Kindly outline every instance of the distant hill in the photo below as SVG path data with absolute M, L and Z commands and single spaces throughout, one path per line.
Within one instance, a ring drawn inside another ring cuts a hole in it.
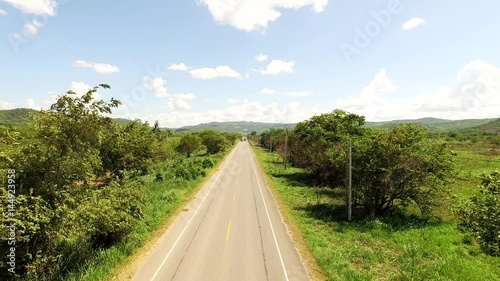
M 37 115 L 38 111 L 37 110 L 22 108 L 7 110 L 0 110 L 0 125 L 23 126 L 27 124 L 32 119 L 31 116 Z M 114 121 L 121 125 L 126 125 L 132 121 L 127 119 L 119 118 L 113 118 Z
M 7 110 L 0 110 L 0 125 L 11 125 L 15 126 L 24 125 L 31 120 L 30 116 L 36 114 L 37 112 L 36 110 L 21 108 L 17 109 Z
M 421 118 L 423 119 L 405 120 L 398 120 L 378 122 L 367 122 L 365 126 L 383 129 L 389 129 L 397 126 L 402 123 L 409 123 L 420 124 L 424 126 L 431 132 L 437 133 L 454 131 L 473 132 L 500 133 L 500 119 L 493 118 L 487 119 L 451 120 L 433 118 Z M 176 129 L 177 132 L 188 131 L 199 131 L 207 129 L 214 129 L 222 132 L 249 133 L 255 131 L 259 133 L 272 128 L 293 128 L 296 124 L 271 123 L 240 121 L 238 122 L 213 122 L 201 124 L 193 126 L 187 126 Z M 10 125 L 18 127 L 24 125 L 30 121 L 30 116 L 37 114 L 36 110 L 21 108 L 9 110 L 0 110 L 0 125 Z M 118 124 L 125 125 L 132 121 L 127 119 L 117 118 L 113 118 Z
M 423 118 L 419 119 L 396 120 L 379 122 L 367 122 L 365 126 L 383 129 L 390 129 L 396 127 L 400 124 L 405 124 L 410 123 L 423 125 L 425 127 L 431 132 L 435 133 L 455 131 L 462 131 L 474 128 L 477 131 L 494 131 L 497 125 L 492 121 L 499 121 L 496 119 L 479 119 L 457 120 L 450 120 L 435 118 Z M 272 128 L 293 128 L 296 124 L 271 123 L 251 122 L 242 121 L 238 122 L 214 122 L 201 124 L 194 126 L 188 126 L 177 129 L 178 132 L 185 131 L 200 131 L 206 129 L 212 129 L 225 132 L 249 133 L 253 131 L 259 133 Z
M 500 118 L 496 119 L 487 123 L 483 124 L 464 130 L 466 132 L 479 132 L 493 134 L 500 134 Z
M 201 131 L 207 129 L 211 129 L 223 132 L 241 133 L 248 134 L 254 131 L 260 133 L 266 130 L 273 128 L 293 128 L 296 124 L 270 123 L 255 122 L 241 121 L 236 122 L 213 122 L 201 124 L 193 126 L 187 126 L 179 128 L 175 131 L 181 132 L 184 131 L 188 131 L 192 132 Z
M 134 122 L 132 120 L 121 118 L 113 118 L 114 121 L 120 125 L 124 125 L 124 126 L 130 123 L 130 122 Z
M 389 129 L 397 126 L 400 124 L 405 124 L 409 123 L 418 124 L 425 126 L 429 131 L 434 133 L 456 131 L 461 131 L 480 126 L 488 123 L 496 119 L 478 119 L 456 120 L 450 120 L 434 118 L 421 118 L 423 119 L 405 120 L 399 120 L 379 122 L 367 122 L 366 126 L 370 127 L 374 127 L 382 129 Z

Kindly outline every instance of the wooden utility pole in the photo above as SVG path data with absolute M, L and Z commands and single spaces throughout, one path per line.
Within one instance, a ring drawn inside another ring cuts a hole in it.
M 286 171 L 287 167 L 287 150 L 288 134 L 288 128 L 286 128 L 285 131 L 286 131 L 285 138 L 285 142 L 284 159 L 284 168 Z
M 347 197 L 347 220 L 350 222 L 352 218 L 352 140 L 353 139 L 349 138 L 349 143 L 348 164 L 348 176 Z

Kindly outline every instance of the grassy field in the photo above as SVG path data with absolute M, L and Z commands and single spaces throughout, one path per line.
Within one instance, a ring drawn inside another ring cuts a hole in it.
M 60 277 L 60 280 L 84 281 L 120 280 L 127 279 L 122 272 L 132 273 L 133 268 L 125 268 L 130 265 L 130 259 L 134 259 L 134 255 L 150 240 L 157 238 L 156 235 L 161 235 L 161 230 L 168 226 L 169 219 L 173 217 L 180 212 L 185 204 L 217 167 L 226 153 L 222 153 L 212 156 L 193 156 L 191 160 L 198 158 L 211 158 L 216 164 L 205 177 L 201 177 L 195 180 L 187 181 L 174 179 L 170 179 L 169 175 L 173 170 L 170 162 L 162 163 L 157 170 L 149 175 L 137 179 L 144 187 L 144 193 L 146 197 L 146 205 L 143 211 L 144 217 L 130 235 L 122 242 L 106 250 L 96 253 L 96 258 L 87 263 L 75 273 L 64 277 Z M 164 181 L 160 182 L 155 182 L 155 176 L 156 172 L 160 172 L 164 177 Z
M 351 223 L 345 221 L 344 193 L 343 189 L 316 189 L 310 186 L 310 176 L 301 169 L 293 168 L 284 169 L 280 159 L 277 155 L 255 148 L 261 166 L 269 176 L 269 182 L 288 210 L 301 232 L 307 247 L 329 280 L 489 280 L 500 280 L 500 259 L 483 254 L 471 237 L 462 233 L 457 229 L 456 220 L 451 210 L 456 205 L 457 197 L 466 198 L 476 193 L 479 180 L 474 177 L 484 172 L 491 171 L 500 166 L 500 162 L 494 162 L 498 157 L 487 156 L 464 146 L 462 151 L 457 144 L 457 153 L 459 174 L 456 181 L 449 186 L 450 196 L 443 196 L 443 205 L 437 211 L 438 217 L 425 221 L 407 213 L 370 221 L 358 219 Z

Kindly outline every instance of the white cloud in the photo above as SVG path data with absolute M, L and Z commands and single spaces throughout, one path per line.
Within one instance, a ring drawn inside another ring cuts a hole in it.
M 261 90 L 260 93 L 263 94 L 268 95 L 275 94 L 276 92 L 276 90 L 268 89 L 269 88 L 265 88 Z
M 77 94 L 80 95 L 86 94 L 92 87 L 87 84 L 83 82 L 72 82 L 70 89 Z
M 167 82 L 164 78 L 160 77 L 153 78 L 149 77 L 143 77 L 143 83 L 144 87 L 153 92 L 154 96 L 159 97 L 163 97 L 168 96 L 168 93 L 166 87 Z
M 385 69 L 381 69 L 375 76 L 374 78 L 369 85 L 365 87 L 361 93 L 362 98 L 363 97 L 379 97 L 377 96 L 384 93 L 396 91 L 399 87 L 394 85 L 390 78 L 388 77 Z
M 32 20 L 34 21 L 25 24 L 24 27 L 24 31 L 28 34 L 32 35 L 36 35 L 38 33 L 39 29 L 43 27 L 43 25 L 39 22 L 35 20 Z
M 336 106 L 345 110 L 366 116 L 367 120 L 374 121 L 416 118 L 432 117 L 456 120 L 463 119 L 500 117 L 500 69 L 483 61 L 477 60 L 466 64 L 459 72 L 454 85 L 441 86 L 433 92 L 423 93 L 413 98 L 397 102 L 388 98 L 384 94 L 398 89 L 387 76 L 384 70 L 379 72 L 371 83 L 355 98 L 345 98 L 336 100 Z
M 0 15 L 8 15 L 8 14 L 5 10 L 1 9 L 0 10 Z
M 179 71 L 186 71 L 188 70 L 188 66 L 187 66 L 183 63 L 179 63 L 181 64 L 174 64 L 170 65 L 168 69 L 170 70 Z
M 409 30 L 413 29 L 419 26 L 424 24 L 425 23 L 425 19 L 417 17 L 415 17 L 407 21 L 403 24 L 401 28 L 406 31 Z
M 7 3 L 26 14 L 45 15 L 52 16 L 56 16 L 57 12 L 58 3 L 54 0 L 0 0 Z
M 170 97 L 168 104 L 168 108 L 176 110 L 187 110 L 191 108 L 191 107 L 188 102 L 196 98 L 193 94 L 189 93 L 190 94 L 177 94 Z
M 300 112 L 300 103 L 298 102 L 292 102 L 287 105 L 285 113 L 287 115 L 292 115 L 292 116 Z M 302 121 L 301 119 L 300 121 Z
M 113 65 L 108 64 L 100 63 L 89 62 L 81 60 L 77 60 L 74 64 L 74 67 L 88 68 L 92 69 L 96 72 L 105 74 L 110 73 L 115 73 L 120 71 L 118 67 Z
M 237 99 L 230 98 L 225 101 L 229 104 L 235 104 L 241 102 L 239 101 L 241 100 Z
M 228 66 L 219 66 L 215 68 L 206 68 L 194 69 L 190 71 L 189 72 L 193 78 L 200 79 L 212 79 L 224 77 L 235 78 L 240 78 L 241 76 L 239 73 Z
M 261 30 L 266 28 L 270 22 L 276 21 L 282 14 L 277 9 L 299 9 L 303 7 L 312 5 L 316 13 L 322 12 L 328 4 L 328 0 L 198 0 L 202 5 L 206 5 L 212 16 L 218 23 L 230 25 L 238 29 L 248 31 Z
M 33 99 L 29 98 L 26 102 L 27 109 L 28 108 L 34 108 L 36 107 L 35 103 Z
M 313 93 L 309 92 L 289 92 L 284 94 L 285 96 L 294 97 L 307 97 L 313 95 Z
M 365 115 L 367 119 L 372 120 L 377 117 L 387 104 L 384 99 L 384 94 L 396 91 L 399 87 L 394 85 L 390 78 L 388 77 L 385 69 L 381 69 L 374 77 L 370 83 L 361 91 L 357 97 L 351 98 L 341 98 L 336 101 L 337 106 L 348 111 L 351 111 L 356 113 Z
M 478 60 L 470 62 L 459 71 L 456 83 L 452 86 L 443 86 L 435 92 L 423 94 L 417 97 L 411 106 L 411 110 L 419 114 L 433 114 L 438 117 L 453 119 L 482 118 L 491 117 L 500 117 L 500 69 L 483 61 Z
M 261 71 L 262 74 L 269 75 L 275 75 L 283 73 L 292 73 L 294 70 L 295 62 L 293 61 L 273 60 L 267 65 L 266 69 Z
M 72 82 L 71 85 L 70 90 L 76 93 L 77 95 L 82 96 L 87 93 L 87 92 L 93 88 L 89 85 L 83 82 Z M 100 100 L 101 98 L 99 92 L 97 92 L 93 94 L 93 99 L 96 100 Z M 54 97 L 53 95 L 52 98 Z
M 256 60 L 259 62 L 264 62 L 268 60 L 268 56 L 267 55 L 259 54 L 259 55 L 255 57 L 255 61 Z
M 1 110 L 12 109 L 14 108 L 14 105 L 12 103 L 3 101 L 0 101 L 0 108 Z
M 300 108 L 300 104 L 296 102 L 285 104 L 280 106 L 278 103 L 265 104 L 255 101 L 241 100 L 235 103 L 229 104 L 226 107 L 219 110 L 211 110 L 200 112 L 194 112 L 187 110 L 179 111 L 175 111 L 157 115 L 153 114 L 141 117 L 142 120 L 152 122 L 159 120 L 162 127 L 176 128 L 188 125 L 194 125 L 211 121 L 217 122 L 232 121 L 240 121 L 244 120 L 249 121 L 260 122 L 293 123 L 301 121 L 311 117 L 313 112 L 306 112 Z M 119 117 L 130 118 L 132 114 Z M 140 116 L 133 115 L 136 118 Z
M 26 104 L 26 108 L 37 110 L 41 110 L 43 108 L 40 106 L 38 106 L 32 98 L 28 98 L 30 99 L 27 99 L 26 103 L 24 104 Z

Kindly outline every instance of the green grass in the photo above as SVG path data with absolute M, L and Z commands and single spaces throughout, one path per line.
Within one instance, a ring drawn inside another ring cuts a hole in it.
M 196 189 L 205 179 L 201 177 L 195 180 L 187 181 L 164 178 L 164 182 L 155 182 L 155 176 L 156 172 L 160 172 L 164 175 L 171 173 L 172 169 L 169 163 L 162 163 L 155 172 L 138 179 L 144 187 L 144 193 L 146 197 L 146 205 L 143 210 L 144 216 L 143 218 L 127 238 L 111 248 L 95 253 L 95 258 L 83 265 L 78 271 L 63 277 L 55 278 L 59 280 L 76 281 L 94 281 L 111 280 L 116 268 L 142 246 L 147 240 L 151 238 L 155 230 L 159 229 L 183 204 Z M 206 157 L 201 158 L 211 158 L 216 164 L 219 163 L 225 154 L 221 153 L 214 156 Z M 202 156 L 191 157 L 195 159 Z
M 500 280 L 500 258 L 495 258 L 481 253 L 477 244 L 468 236 L 458 230 L 449 210 L 452 204 L 448 201 L 444 202 L 446 213 L 442 218 L 425 221 L 413 216 L 397 216 L 375 220 L 360 220 L 350 223 L 345 222 L 344 190 L 316 189 L 310 186 L 309 175 L 300 169 L 290 168 L 285 171 L 277 156 L 256 148 L 256 153 L 263 168 L 270 177 L 271 184 L 288 209 L 298 226 L 310 251 L 329 280 Z M 450 186 L 453 191 L 466 197 L 474 192 L 474 187 L 479 183 L 477 179 L 464 177 L 459 184 Z M 478 161 L 473 169 L 472 176 L 489 169 L 484 167 L 483 161 Z M 459 161 L 458 166 L 469 167 L 469 162 Z

